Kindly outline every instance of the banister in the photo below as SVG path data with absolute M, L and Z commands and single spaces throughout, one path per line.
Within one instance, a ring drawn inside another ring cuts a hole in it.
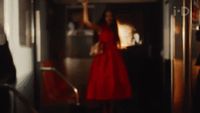
M 80 105 L 79 98 L 79 92 L 77 88 L 65 77 L 64 78 L 64 74 L 63 74 L 54 67 L 50 67 L 42 66 L 40 68 L 41 71 L 53 71 L 57 73 L 59 77 L 63 79 L 66 83 L 70 85 L 73 90 L 73 91 L 75 94 L 76 101 L 76 105 Z
M 13 92 L 14 96 L 18 97 L 21 102 L 32 112 L 30 113 L 39 113 L 27 99 L 18 91 L 11 85 L 7 84 L 0 84 L 0 88 L 7 88 L 8 90 Z

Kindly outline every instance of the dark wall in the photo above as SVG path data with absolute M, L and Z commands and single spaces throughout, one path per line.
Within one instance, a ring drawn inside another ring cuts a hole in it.
M 63 73 L 65 73 L 64 64 L 63 59 L 64 61 L 65 53 L 65 25 L 66 21 L 65 14 L 65 5 L 63 4 L 55 4 L 54 2 L 50 1 L 47 4 L 47 21 L 46 19 L 47 25 L 47 38 L 49 42 L 48 47 L 49 55 L 49 59 L 50 59 L 55 63 L 55 67 L 60 71 Z
M 47 27 L 48 37 L 50 42 L 49 46 L 50 50 L 49 49 L 50 53 L 50 57 L 54 59 L 56 59 L 63 53 L 61 53 L 63 50 L 64 46 L 65 30 L 65 5 L 59 4 L 48 3 L 47 14 Z
M 163 73 L 163 62 L 161 54 L 162 46 L 163 46 L 162 41 L 162 7 L 161 3 L 150 3 L 146 4 L 130 4 L 121 8 L 120 9 L 120 5 L 116 6 L 116 9 L 120 10 L 120 11 L 117 12 L 129 13 L 133 13 L 132 20 L 138 31 L 141 35 L 142 40 L 143 38 L 144 44 L 141 46 L 137 46 L 129 47 L 128 49 L 124 50 L 123 49 L 124 56 L 127 66 L 129 72 L 129 76 L 132 83 L 133 88 L 134 96 L 136 103 L 139 107 L 138 108 L 143 112 L 153 111 L 154 112 L 162 112 L 163 108 Z

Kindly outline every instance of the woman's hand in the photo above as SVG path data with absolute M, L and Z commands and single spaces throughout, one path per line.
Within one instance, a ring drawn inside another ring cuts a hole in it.
M 83 6 L 84 6 L 88 4 L 88 0 L 81 0 Z
M 89 20 L 89 16 L 87 15 L 89 15 L 88 8 L 88 2 L 90 1 L 86 0 L 81 0 L 81 2 L 83 6 L 83 22 L 87 27 L 95 30 L 100 31 L 100 27 L 97 25 L 93 23 Z

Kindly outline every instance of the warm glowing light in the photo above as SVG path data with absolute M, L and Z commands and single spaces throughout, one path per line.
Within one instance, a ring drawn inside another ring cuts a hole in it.
M 200 30 L 199 27 L 200 29 L 200 26 L 196 26 L 195 29 L 195 30 Z
M 136 30 L 135 27 L 127 24 L 120 23 L 120 21 L 117 21 L 118 30 L 118 34 L 120 39 L 120 45 L 121 43 L 120 48 L 123 49 L 124 49 L 130 46 L 133 46 L 137 44 L 142 44 L 141 39 L 140 41 L 140 36 L 137 32 L 136 34 Z

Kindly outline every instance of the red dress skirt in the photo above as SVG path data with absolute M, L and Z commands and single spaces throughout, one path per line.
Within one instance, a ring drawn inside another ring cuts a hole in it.
M 102 44 L 103 42 L 103 49 L 104 47 L 103 53 L 98 55 L 94 56 L 91 66 L 90 75 L 88 81 L 88 85 L 87 89 L 86 98 L 88 100 L 92 100 L 103 101 L 127 99 L 131 97 L 132 96 L 132 92 L 130 83 L 128 78 L 128 74 L 123 60 L 120 52 L 117 48 L 114 35 L 110 28 L 106 26 L 102 26 L 101 32 L 99 35 L 99 39 Z

